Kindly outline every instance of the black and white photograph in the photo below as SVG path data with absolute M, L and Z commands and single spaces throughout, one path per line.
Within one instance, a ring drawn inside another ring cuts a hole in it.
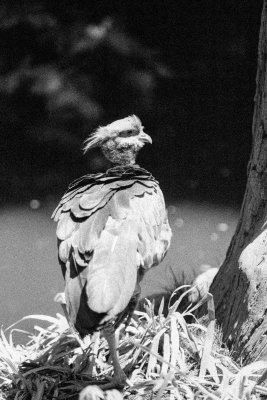
M 267 0 L 45 0 L 2 0 L 0 4 L 0 272 L 0 400 L 265 400 L 267 396 Z

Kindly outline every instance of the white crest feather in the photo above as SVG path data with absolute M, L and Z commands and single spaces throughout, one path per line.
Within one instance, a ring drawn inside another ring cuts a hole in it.
M 120 132 L 133 129 L 140 131 L 143 128 L 140 119 L 136 115 L 132 115 L 127 117 L 113 122 L 103 127 L 101 126 L 99 127 L 85 140 L 83 149 L 85 154 L 89 150 L 100 145 L 104 142 L 109 139 L 117 136 Z

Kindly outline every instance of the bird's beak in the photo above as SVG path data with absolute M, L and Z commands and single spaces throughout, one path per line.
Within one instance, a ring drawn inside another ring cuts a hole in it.
M 152 139 L 149 135 L 142 131 L 140 134 L 139 138 L 140 136 L 140 138 L 144 143 L 148 143 L 152 144 Z

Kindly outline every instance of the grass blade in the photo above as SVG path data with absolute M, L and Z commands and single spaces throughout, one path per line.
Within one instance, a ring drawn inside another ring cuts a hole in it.
M 209 322 L 204 345 L 203 352 L 201 360 L 199 376 L 200 378 L 204 378 L 207 370 L 209 370 L 210 363 L 212 363 L 212 360 L 211 353 L 214 340 L 215 330 L 215 320 Z M 212 377 L 216 380 L 214 381 L 217 382 L 218 377 Z
M 164 334 L 163 353 L 163 357 L 165 361 L 162 365 L 161 371 L 161 375 L 163 376 L 167 375 L 169 366 L 168 364 L 170 361 L 171 352 L 170 343 L 170 339 L 169 334 L 165 333 Z
M 146 375 L 148 379 L 150 377 L 152 372 L 153 372 L 155 367 L 157 363 L 157 358 L 158 352 L 159 342 L 161 337 L 164 333 L 166 330 L 166 328 L 162 329 L 155 335 L 155 336 L 152 341 L 151 350 L 149 353 L 150 353 L 149 358 Z

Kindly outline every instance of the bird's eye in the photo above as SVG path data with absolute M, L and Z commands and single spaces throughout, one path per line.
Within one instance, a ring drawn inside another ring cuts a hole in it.
M 127 130 L 120 132 L 119 136 L 122 137 L 136 136 L 138 134 L 137 131 L 133 130 Z

